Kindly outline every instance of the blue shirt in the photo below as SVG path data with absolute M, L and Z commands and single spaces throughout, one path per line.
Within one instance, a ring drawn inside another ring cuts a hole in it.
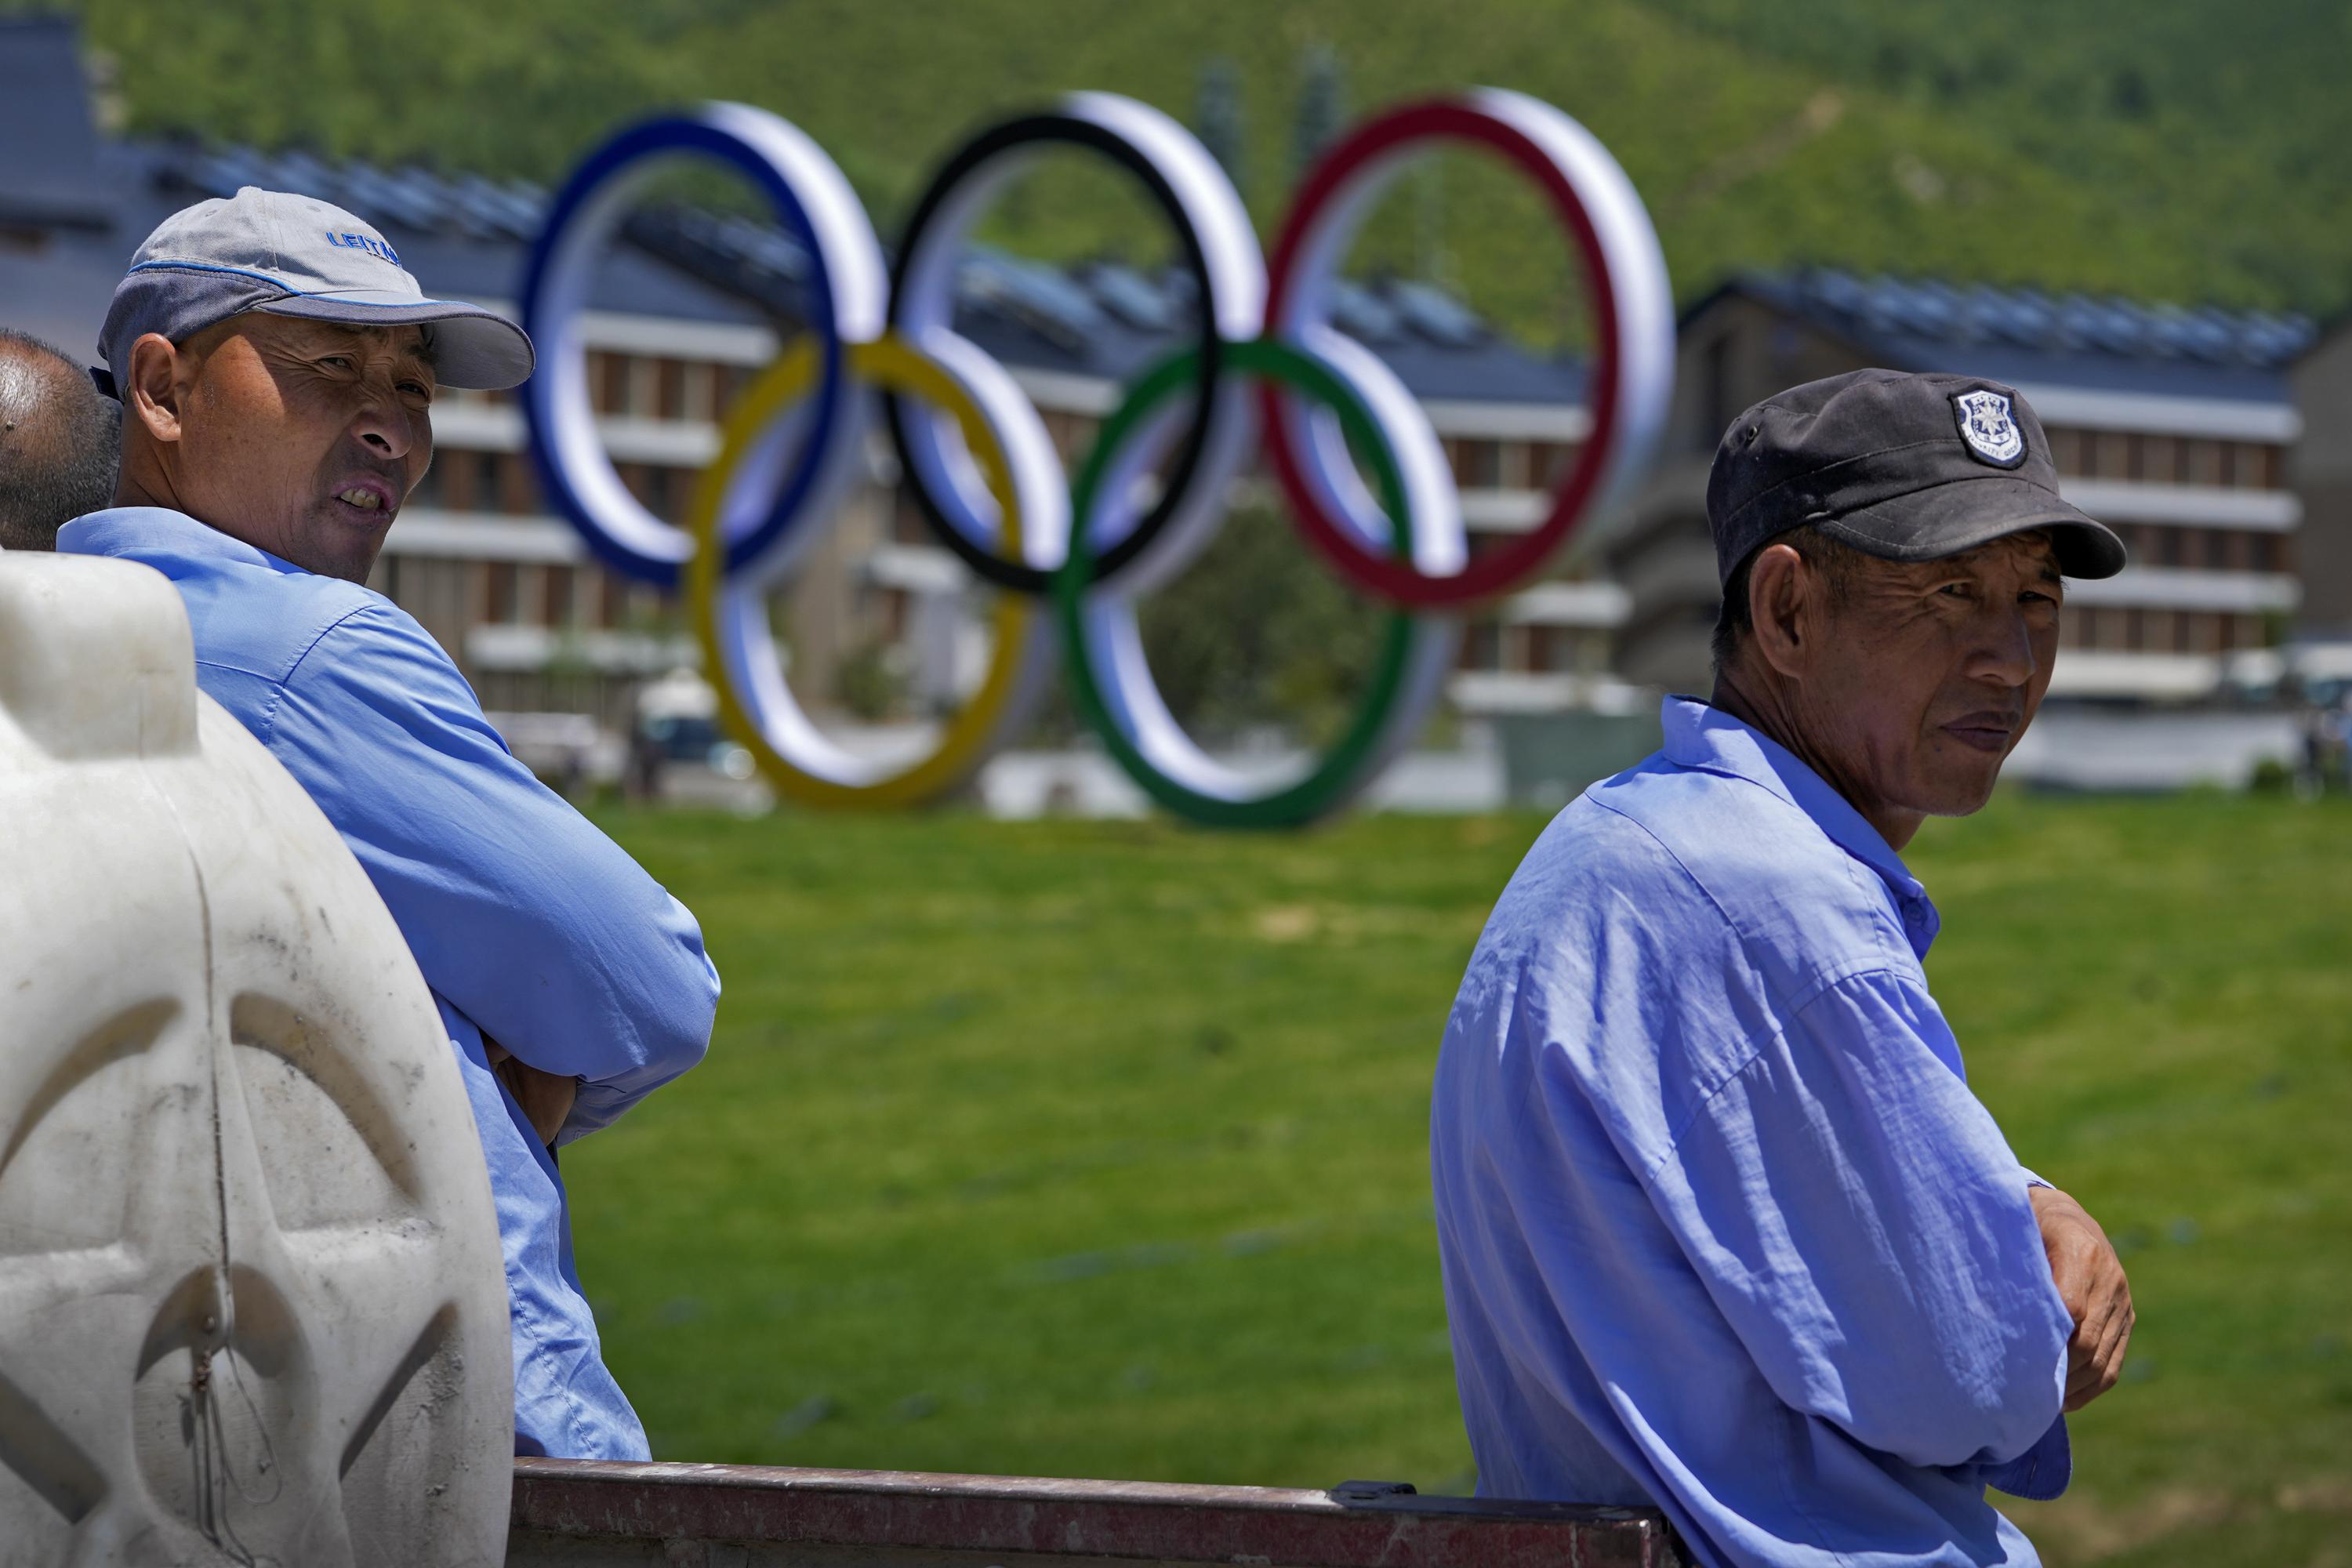
M 305 788 L 357 857 L 393 914 L 435 996 L 458 1059 L 488 1165 L 510 1297 L 518 1453 L 619 1459 L 648 1458 L 643 1427 L 603 1362 L 596 1330 L 573 1264 L 563 1187 L 553 1159 L 487 1062 L 485 1033 L 529 1066 L 583 1079 L 559 1142 L 606 1126 L 641 1098 L 700 1060 L 712 1024 L 719 984 L 693 918 L 623 851 L 512 758 L 450 658 L 410 616 L 369 589 L 305 571 L 171 510 L 130 507 L 92 513 L 60 530 L 59 550 L 140 561 L 171 578 L 188 607 L 200 686 L 253 732 Z
M 1965 1081 L 1959 1053 L 1920 966 L 1939 922 L 1921 886 L 1866 820 L 1792 754 L 1753 729 L 1696 700 L 1667 700 L 1663 752 L 1584 793 L 1548 826 L 1503 893 L 1474 953 L 1448 1024 L 1433 1088 L 1432 1153 L 1442 1264 L 1462 1402 L 1483 1495 L 1660 1506 L 1706 1564 L 2034 1564 L 2032 1545 L 1986 1501 L 1987 1484 L 2030 1498 L 2056 1496 L 2072 1470 L 2061 1409 L 2071 1320 L 2053 1282 L 2020 1163 Z

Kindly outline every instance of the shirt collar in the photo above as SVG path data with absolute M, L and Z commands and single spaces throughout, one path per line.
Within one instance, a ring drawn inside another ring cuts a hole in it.
M 1663 700 L 1661 714 L 1666 759 L 1675 764 L 1752 782 L 1794 805 L 1843 850 L 1871 868 L 1888 886 L 1901 912 L 1906 933 L 1916 953 L 1923 959 L 1940 927 L 1940 919 L 1924 888 L 1878 831 L 1814 771 L 1770 737 L 1727 712 L 1690 697 L 1669 696 Z
M 69 521 L 58 532 L 58 548 L 66 552 L 101 555 L 120 555 L 152 552 L 260 566 L 286 574 L 302 574 L 302 568 L 223 532 L 183 512 L 167 508 L 141 506 L 106 509 Z

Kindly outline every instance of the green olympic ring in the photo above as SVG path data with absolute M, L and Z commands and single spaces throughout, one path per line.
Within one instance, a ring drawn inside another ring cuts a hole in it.
M 1416 627 L 1414 614 L 1392 611 L 1368 686 L 1349 727 L 1301 780 L 1263 795 L 1207 790 L 1172 775 L 1107 698 L 1088 615 L 1121 605 L 1117 585 L 1093 580 L 1091 522 L 1113 459 L 1158 406 L 1200 376 L 1200 355 L 1189 349 L 1162 361 L 1137 382 L 1101 427 L 1073 486 L 1072 528 L 1067 557 L 1052 580 L 1075 705 L 1127 773 L 1156 802 L 1189 819 L 1212 826 L 1273 829 L 1302 826 L 1339 805 L 1378 763 L 1391 711 L 1404 684 Z M 1283 384 L 1333 409 L 1350 445 L 1368 458 L 1399 557 L 1410 558 L 1412 531 L 1399 466 L 1358 391 L 1318 359 L 1275 339 L 1226 343 L 1224 366 Z

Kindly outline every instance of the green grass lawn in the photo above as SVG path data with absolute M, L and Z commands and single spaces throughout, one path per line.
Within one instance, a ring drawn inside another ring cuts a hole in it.
M 1212 837 L 1171 825 L 610 814 L 604 822 L 700 915 L 727 987 L 709 1063 L 568 1157 L 581 1258 L 614 1366 L 667 1458 L 1312 1485 L 1366 1476 L 1465 1490 L 1473 1479 L 1454 1401 L 1427 1195 L 1425 1104 L 1441 1022 L 1486 910 L 1541 820 L 1369 818 L 1297 838 Z M 2076 1419 L 2077 1484 L 2057 1505 L 2011 1505 L 2054 1563 L 2352 1563 L 2352 808 L 2191 795 L 2147 802 L 2009 798 L 1972 821 L 1931 824 L 1910 855 L 1946 917 L 1929 973 L 1986 1098 L 2023 1160 L 2084 1200 L 2125 1249 L 2141 1316 L 2126 1384 Z

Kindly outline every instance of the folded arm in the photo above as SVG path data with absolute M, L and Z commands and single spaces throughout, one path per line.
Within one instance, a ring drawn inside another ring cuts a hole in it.
M 2071 1320 L 2053 1283 L 2021 1170 L 1990 1118 L 1948 1062 L 1958 1059 L 1941 1014 L 1915 978 L 1891 972 L 1852 976 L 1817 994 L 1756 1057 L 1712 1094 L 1653 1175 L 1654 1194 L 1695 1268 L 1777 1394 L 1791 1406 L 1837 1425 L 1862 1444 L 1916 1465 L 1998 1464 L 2016 1458 L 2050 1435 L 2060 1413 Z
M 609 1124 L 633 1102 L 699 1061 L 709 1039 L 719 985 L 694 919 L 625 852 L 511 757 L 448 657 L 407 616 L 383 604 L 355 611 L 324 634 L 289 679 L 265 739 L 342 834 L 386 902 L 431 986 L 527 1067 L 583 1081 L 560 1135 L 565 1142 Z

